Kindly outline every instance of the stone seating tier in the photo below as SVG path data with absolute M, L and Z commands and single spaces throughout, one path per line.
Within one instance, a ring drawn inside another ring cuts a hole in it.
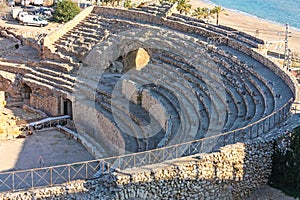
M 178 55 L 164 51 L 154 51 L 151 55 L 151 62 L 131 79 L 139 85 L 154 83 L 156 88 L 161 88 L 160 85 L 164 84 L 164 90 L 149 88 L 149 93 L 163 105 L 165 114 L 173 113 L 174 117 L 170 121 L 161 119 L 158 123 L 166 123 L 165 133 L 155 141 L 161 146 L 178 143 L 191 139 L 199 138 L 222 132 L 240 128 L 254 122 L 271 113 L 285 103 L 285 99 L 276 100 L 276 95 L 280 94 L 280 89 L 271 87 L 275 82 L 281 84 L 282 80 L 277 81 L 278 76 L 273 73 L 267 68 L 251 59 L 232 48 L 220 46 L 213 48 L 207 48 L 211 56 L 202 60 L 202 55 L 207 54 L 203 51 L 193 59 L 185 59 L 196 49 L 206 49 L 206 38 L 212 36 L 227 36 L 228 31 L 234 31 L 221 26 L 208 25 L 197 20 L 179 19 L 177 25 L 184 24 L 183 28 L 175 27 L 177 16 L 172 16 L 165 21 L 161 19 L 160 23 L 165 23 L 167 27 L 172 28 L 181 32 L 187 31 L 188 36 L 194 37 L 194 41 L 183 41 L 177 40 L 173 45 L 183 47 L 177 50 Z M 62 48 L 73 40 L 72 56 L 76 57 L 85 55 L 78 55 L 83 43 L 92 42 L 91 47 L 98 37 L 101 43 L 105 33 L 113 35 L 137 27 L 151 26 L 152 24 L 139 19 L 129 21 L 125 14 L 119 17 L 116 13 L 109 14 L 104 12 L 102 16 L 93 13 L 83 22 L 63 37 L 57 45 L 63 54 L 67 50 Z M 134 125 L 145 123 L 140 118 L 130 112 L 122 105 L 122 101 L 115 100 L 111 102 L 114 80 L 107 90 L 109 79 L 97 87 L 96 103 L 99 109 L 104 111 L 112 121 L 121 121 L 126 130 L 141 138 L 144 131 Z M 236 42 L 246 47 L 256 47 L 262 44 L 258 39 L 238 32 L 228 36 L 231 42 Z M 185 106 L 183 112 L 179 103 L 172 102 L 179 95 Z M 144 149 L 147 145 L 142 141 L 137 141 L 135 147 Z M 175 114 L 179 109 L 182 113 L 179 120 Z M 181 124 L 176 133 L 174 126 L 177 122 Z M 188 85 L 176 84 L 175 80 L 184 82 Z M 87 39 L 80 41 L 80 33 Z M 292 95 L 287 88 L 287 99 Z M 92 91 L 85 91 L 88 96 L 92 96 Z M 80 89 L 88 89 L 88 84 Z M 168 93 L 176 91 L 172 97 Z M 156 8 L 149 7 L 148 10 L 156 10 Z M 112 111 L 117 119 L 111 116 Z M 190 99 L 193 95 L 196 99 Z M 225 40 L 224 45 L 229 41 Z

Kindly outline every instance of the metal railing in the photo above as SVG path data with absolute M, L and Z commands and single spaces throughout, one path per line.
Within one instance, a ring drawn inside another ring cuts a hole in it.
M 202 153 L 210 153 L 219 150 L 219 148 L 229 144 L 233 144 L 239 142 L 244 142 L 261 136 L 280 124 L 289 117 L 291 106 L 293 102 L 292 97 L 288 102 L 279 109 L 267 116 L 261 119 L 256 122 L 239 129 L 205 138 L 174 145 L 152 150 L 136 153 L 88 161 L 48 167 L 25 170 L 6 172 L 0 173 L 0 192 L 7 191 L 16 191 L 40 187 L 57 185 L 75 180 L 94 178 L 95 173 L 100 174 L 111 172 L 111 171 L 144 166 L 178 158 L 183 156 L 187 156 Z
M 70 116 L 66 115 L 65 116 L 53 117 L 46 118 L 41 120 L 24 125 L 19 126 L 19 132 L 20 130 L 21 134 L 28 135 L 32 134 L 33 131 L 40 130 L 46 128 L 56 127 L 58 125 L 66 125 L 68 121 L 70 118 Z

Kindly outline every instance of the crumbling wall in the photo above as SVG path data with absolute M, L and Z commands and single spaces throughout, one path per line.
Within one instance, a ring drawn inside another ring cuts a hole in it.
M 272 162 L 273 144 L 271 141 L 267 142 L 261 140 L 257 140 L 245 144 L 241 143 L 226 146 L 221 148 L 220 152 L 205 154 L 199 154 L 192 156 L 178 159 L 160 164 L 127 170 L 123 170 L 119 172 L 114 173 L 118 187 L 116 195 L 119 200 L 127 199 L 133 197 L 144 199 L 223 199 L 243 199 L 259 186 L 266 183 L 271 172 Z
M 32 92 L 30 95 L 30 106 L 31 106 L 36 109 L 41 110 L 47 114 L 51 116 L 56 116 L 61 114 L 60 111 L 60 97 L 53 92 L 53 91 L 38 87 L 31 87 L 32 91 Z

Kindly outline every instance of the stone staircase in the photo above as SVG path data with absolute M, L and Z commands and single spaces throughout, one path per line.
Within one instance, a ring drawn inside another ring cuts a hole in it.
M 120 32 L 128 30 L 139 27 L 139 24 L 135 23 L 125 20 L 100 16 L 96 14 L 91 13 L 86 19 L 81 22 L 74 28 L 68 32 L 58 40 L 55 44 L 57 51 L 64 55 L 68 56 L 72 58 L 77 61 L 83 60 L 86 54 L 97 44 L 106 39 L 109 35 L 113 34 L 117 34 Z

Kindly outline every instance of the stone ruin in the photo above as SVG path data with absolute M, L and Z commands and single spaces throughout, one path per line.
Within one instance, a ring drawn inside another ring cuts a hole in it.
M 286 104 L 298 99 L 295 82 L 286 71 L 280 68 L 258 51 L 265 44 L 262 40 L 227 27 L 208 24 L 200 20 L 173 13 L 174 5 L 170 4 L 154 5 L 154 4 L 132 9 L 125 9 L 105 7 L 90 7 L 60 29 L 45 36 L 42 44 L 13 34 L 10 30 L 1 30 L 1 36 L 12 43 L 11 47 L 1 50 L 0 65 L 2 84 L 1 88 L 6 97 L 6 101 L 23 103 L 31 107 L 42 111 L 51 116 L 70 115 L 75 125 L 74 129 L 90 144 L 90 151 L 98 157 L 105 157 L 145 151 L 191 141 L 237 130 L 252 124 L 276 112 Z M 29 50 L 33 53 L 27 57 L 22 56 L 15 58 L 23 50 Z M 212 152 L 216 147 L 207 145 L 204 152 Z M 275 122 L 268 126 L 275 126 Z

